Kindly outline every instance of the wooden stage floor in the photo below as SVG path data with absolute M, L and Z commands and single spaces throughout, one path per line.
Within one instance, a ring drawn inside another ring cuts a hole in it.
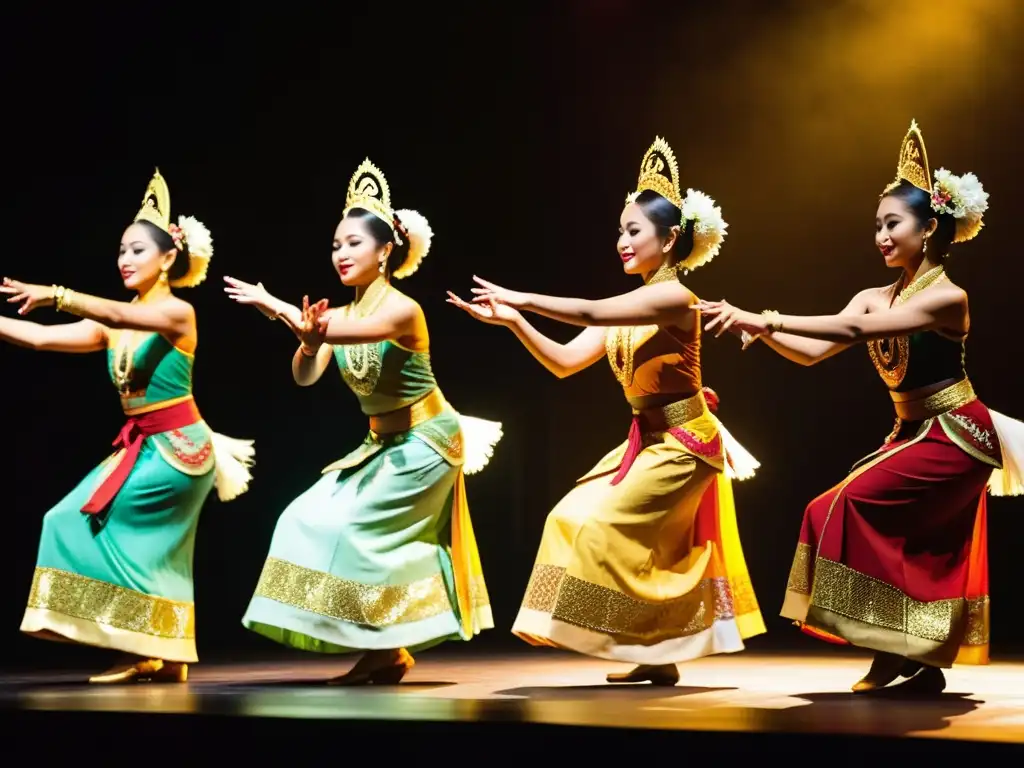
M 892 739 L 913 744 L 919 757 L 923 748 L 951 756 L 951 749 L 970 746 L 975 757 L 982 746 L 1012 745 L 1024 755 L 1024 689 L 1024 663 L 996 662 L 989 666 L 947 671 L 948 691 L 932 699 L 851 695 L 848 687 L 867 669 L 867 656 L 838 653 L 805 657 L 747 652 L 681 664 L 681 681 L 675 688 L 605 684 L 604 674 L 628 666 L 547 650 L 529 649 L 500 656 L 438 651 L 426 653 L 399 687 L 329 688 L 322 681 L 347 669 L 348 659 L 287 660 L 194 666 L 188 685 L 88 686 L 80 672 L 6 674 L 0 677 L 0 711 L 5 721 L 51 730 L 46 718 L 59 716 L 64 724 L 87 716 L 91 732 L 119 716 L 159 723 L 161 715 L 184 716 L 192 723 L 211 716 L 222 725 L 208 732 L 227 734 L 228 721 L 245 720 L 250 731 L 269 731 L 286 721 L 316 723 L 327 729 L 386 727 L 384 732 L 398 735 L 415 726 L 502 723 L 510 748 L 524 747 L 531 738 L 528 725 L 586 728 L 588 732 L 628 729 L 631 744 L 642 745 L 645 738 L 675 733 L 680 744 L 702 744 L 710 753 L 723 753 L 722 745 L 740 748 L 732 739 L 743 734 L 750 749 L 766 747 L 751 736 L 789 736 L 788 744 L 846 744 L 852 736 L 862 755 L 869 738 L 881 753 L 893 756 Z M 524 726 L 517 737 L 508 724 Z

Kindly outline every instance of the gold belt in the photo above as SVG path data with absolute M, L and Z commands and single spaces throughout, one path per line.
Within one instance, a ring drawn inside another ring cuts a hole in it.
M 390 412 L 369 416 L 369 427 L 371 431 L 379 435 L 394 434 L 404 432 L 441 414 L 449 406 L 439 388 L 435 388 L 428 395 L 408 406 Z
M 914 391 L 903 393 L 893 391 L 889 392 L 893 400 L 897 417 L 905 421 L 922 421 L 959 408 L 975 400 L 976 395 L 969 380 L 966 378 L 935 393 L 923 397 L 916 395 Z
M 682 426 L 700 416 L 708 409 L 703 390 L 695 395 L 663 406 L 639 410 L 634 407 L 633 414 L 638 417 L 644 429 L 651 431 L 665 431 L 669 429 Z

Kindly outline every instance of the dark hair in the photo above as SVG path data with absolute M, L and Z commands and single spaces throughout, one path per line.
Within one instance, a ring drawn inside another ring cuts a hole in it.
M 943 259 L 947 257 L 956 233 L 956 219 L 952 214 L 945 212 L 935 212 L 931 206 L 931 194 L 902 179 L 898 185 L 882 197 L 892 196 L 903 202 L 917 220 L 922 228 L 926 227 L 929 221 L 934 218 L 937 222 L 936 229 L 927 242 L 928 246 L 927 255 L 936 259 Z
M 173 251 L 177 254 L 168 272 L 167 276 L 170 281 L 181 279 L 188 271 L 190 258 L 187 242 L 183 243 L 183 249 L 179 251 L 170 234 L 157 225 L 143 218 L 136 223 L 144 226 L 158 248 L 162 252 Z
M 386 270 L 388 275 L 393 274 L 395 270 L 405 263 L 409 253 L 410 244 L 407 236 L 401 237 L 403 245 L 398 245 L 395 241 L 394 232 L 380 217 L 363 208 L 356 207 L 351 209 L 346 213 L 344 218 L 353 218 L 362 221 L 371 235 L 380 247 L 391 242 L 393 247 L 386 263 Z
M 644 190 L 636 197 L 635 201 L 645 215 L 655 226 L 658 237 L 666 239 L 670 236 L 672 227 L 681 227 L 673 248 L 677 263 L 685 260 L 690 254 L 694 246 L 693 223 L 687 220 L 683 226 L 681 210 L 664 197 L 657 193 L 650 190 Z

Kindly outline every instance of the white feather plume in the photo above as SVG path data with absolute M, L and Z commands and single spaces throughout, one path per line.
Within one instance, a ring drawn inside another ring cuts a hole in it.
M 432 242 L 433 232 L 426 218 L 414 210 L 401 209 L 394 212 L 408 234 L 409 244 L 409 251 L 405 262 L 394 271 L 393 278 L 402 279 L 414 273 L 429 251 Z
M 463 435 L 464 455 L 463 471 L 465 475 L 471 475 L 479 472 L 484 469 L 493 455 L 494 448 L 503 436 L 502 423 L 459 414 L 460 427 Z
M 232 438 L 215 432 L 212 436 L 213 448 L 215 459 L 215 485 L 220 501 L 230 501 L 247 491 L 252 478 L 250 468 L 254 462 L 254 441 Z

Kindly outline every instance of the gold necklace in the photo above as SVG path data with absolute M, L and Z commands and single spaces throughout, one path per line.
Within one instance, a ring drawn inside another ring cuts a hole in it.
M 369 396 L 375 389 L 381 371 L 381 359 L 379 343 L 344 345 L 343 350 L 346 365 L 342 372 L 344 379 L 350 388 L 359 395 Z M 389 284 L 382 278 L 377 278 L 366 290 L 361 298 L 347 307 L 345 317 L 353 319 L 361 319 L 371 316 L 383 303 L 388 294 Z
M 658 329 L 656 325 L 629 327 L 613 327 L 606 333 L 605 342 L 606 353 L 613 373 L 622 386 L 628 386 L 632 383 L 634 375 L 634 355 L 636 346 Z M 644 283 L 648 285 L 670 281 L 678 281 L 679 273 L 677 267 L 666 262 Z
M 868 342 L 869 355 L 875 368 L 889 388 L 895 388 L 904 380 L 909 363 L 909 336 L 905 335 L 893 338 L 878 339 Z M 944 267 L 940 264 L 914 280 L 900 291 L 891 306 L 899 306 L 918 293 L 946 278 Z

